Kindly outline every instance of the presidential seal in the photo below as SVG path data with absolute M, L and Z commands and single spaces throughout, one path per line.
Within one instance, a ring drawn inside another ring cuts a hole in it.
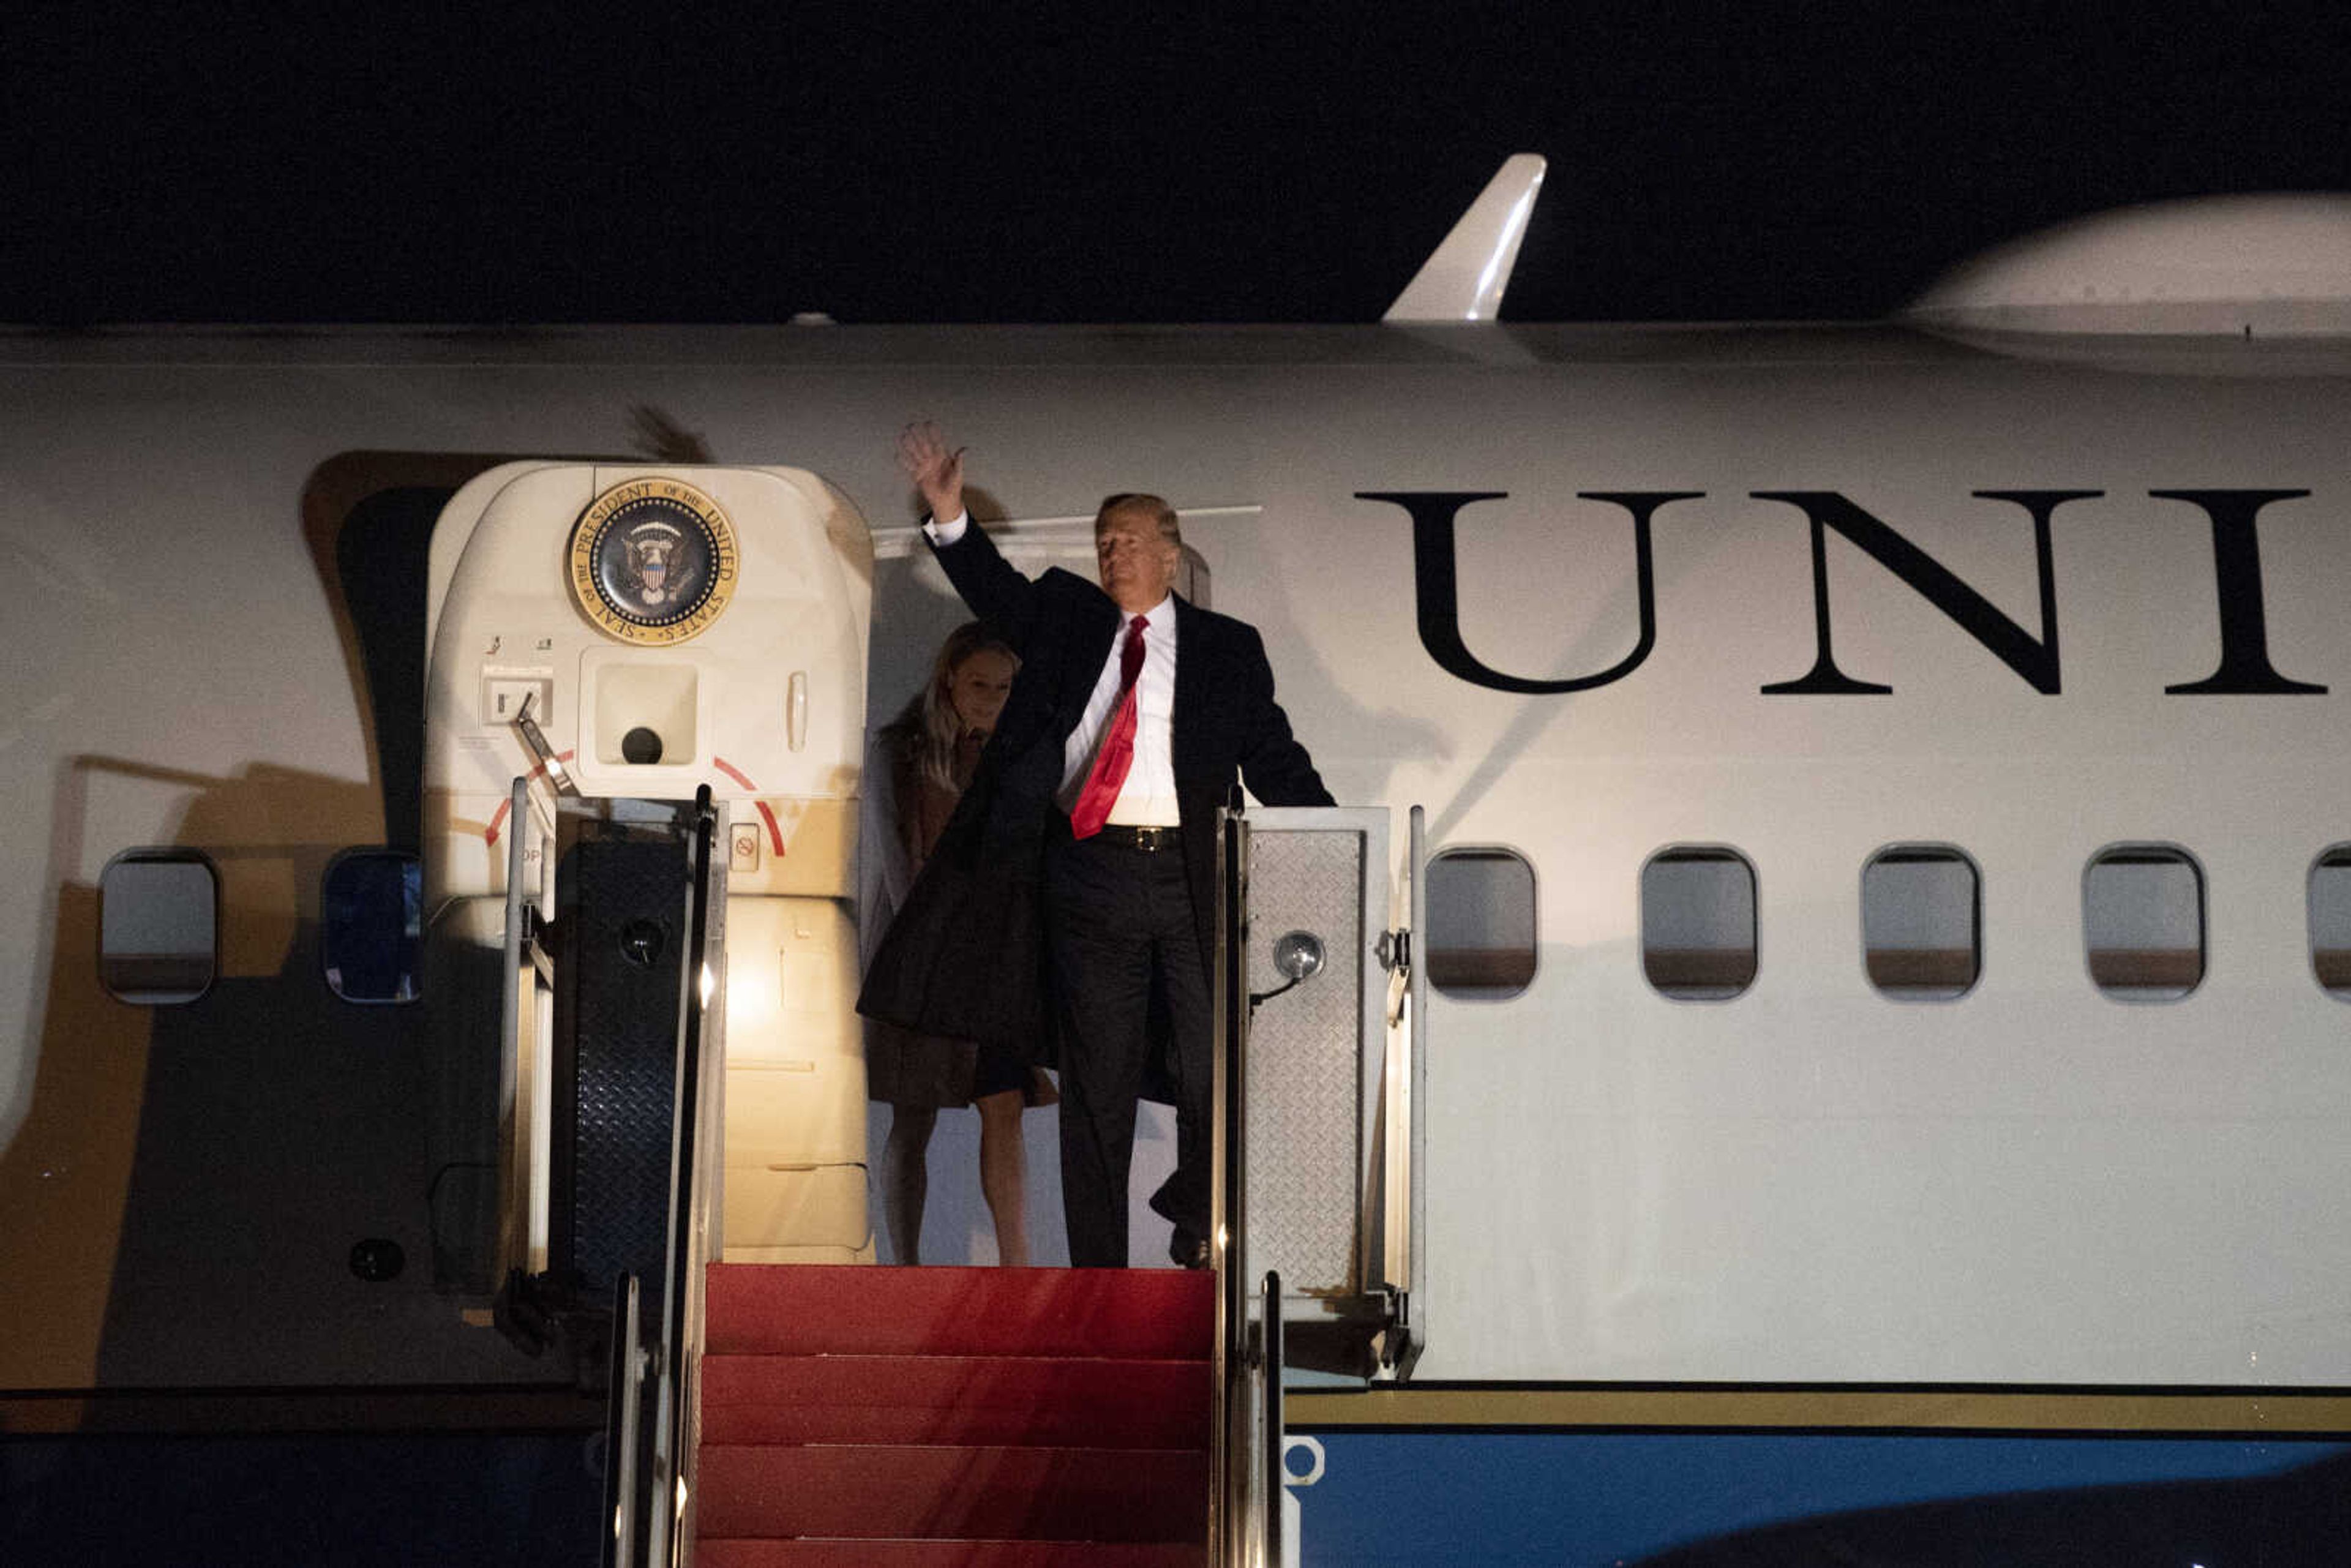
M 577 603 L 598 629 L 621 641 L 642 645 L 670 645 L 688 641 L 707 628 L 723 612 L 736 585 L 739 559 L 730 522 L 713 498 L 689 484 L 662 476 L 627 480 L 598 496 L 573 527 L 569 548 L 569 580 Z

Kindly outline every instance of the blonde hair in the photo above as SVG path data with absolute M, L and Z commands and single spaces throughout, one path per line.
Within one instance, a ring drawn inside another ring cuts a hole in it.
M 1169 503 L 1158 496 L 1146 493 L 1117 493 L 1105 497 L 1100 505 L 1094 521 L 1094 532 L 1098 537 L 1113 513 L 1129 509 L 1140 510 L 1153 517 L 1160 537 L 1182 548 L 1182 541 L 1177 515 Z
M 1019 657 L 1004 641 L 976 620 L 956 627 L 941 644 L 926 683 L 883 731 L 910 755 L 919 776 L 943 789 L 953 791 L 960 787 L 954 774 L 956 751 L 965 726 L 955 707 L 952 688 L 955 676 L 964 664 L 979 653 L 1000 652 L 1018 668 Z

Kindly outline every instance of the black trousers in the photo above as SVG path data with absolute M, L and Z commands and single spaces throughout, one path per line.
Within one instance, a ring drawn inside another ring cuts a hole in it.
M 1208 1235 L 1212 1025 L 1210 990 L 1180 848 L 1144 850 L 1096 838 L 1077 842 L 1061 836 L 1047 852 L 1047 924 L 1061 1034 L 1060 1136 L 1063 1204 L 1071 1261 L 1075 1267 L 1125 1267 L 1128 1263 L 1127 1196 L 1138 1101 L 1152 1043 L 1151 1018 L 1155 992 L 1169 1025 L 1163 1066 L 1176 1096 L 1178 1169 L 1151 1199 L 1154 1208 L 1196 1236 Z

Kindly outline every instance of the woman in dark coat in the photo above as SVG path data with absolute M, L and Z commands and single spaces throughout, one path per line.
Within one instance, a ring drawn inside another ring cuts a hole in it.
M 1024 1201 L 1025 1151 L 1019 1117 L 1027 1103 L 1043 1102 L 1051 1082 L 1005 1048 L 924 1033 L 869 1019 L 865 1041 L 870 1098 L 893 1107 L 882 1172 L 885 1221 L 898 1262 L 917 1264 L 927 1185 L 926 1151 L 939 1108 L 974 1103 L 982 1118 L 979 1154 L 981 1189 L 994 1220 L 1000 1264 L 1021 1266 L 1029 1261 Z M 884 891 L 907 887 L 926 861 L 976 768 L 980 751 L 1004 706 L 1019 662 L 1007 645 L 975 622 L 960 627 L 944 642 L 925 687 L 876 737 L 893 791 L 895 846 L 904 862 L 904 878 L 885 877 Z M 869 931 L 885 925 L 893 906 L 867 911 Z

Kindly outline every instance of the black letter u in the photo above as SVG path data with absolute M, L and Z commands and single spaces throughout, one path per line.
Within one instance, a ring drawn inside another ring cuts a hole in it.
M 1636 644 L 1625 658 L 1604 672 L 1575 677 L 1538 681 L 1495 671 L 1470 654 L 1461 636 L 1454 518 L 1470 502 L 1507 497 L 1505 492 L 1357 492 L 1356 498 L 1392 502 L 1404 507 L 1413 519 L 1417 627 L 1423 645 L 1441 668 L 1468 682 L 1499 691 L 1527 694 L 1562 694 L 1599 687 L 1625 677 L 1647 658 L 1656 640 L 1650 522 L 1655 510 L 1669 501 L 1701 497 L 1703 492 L 1579 492 L 1577 497 L 1611 502 L 1625 508 L 1635 524 L 1639 632 Z

